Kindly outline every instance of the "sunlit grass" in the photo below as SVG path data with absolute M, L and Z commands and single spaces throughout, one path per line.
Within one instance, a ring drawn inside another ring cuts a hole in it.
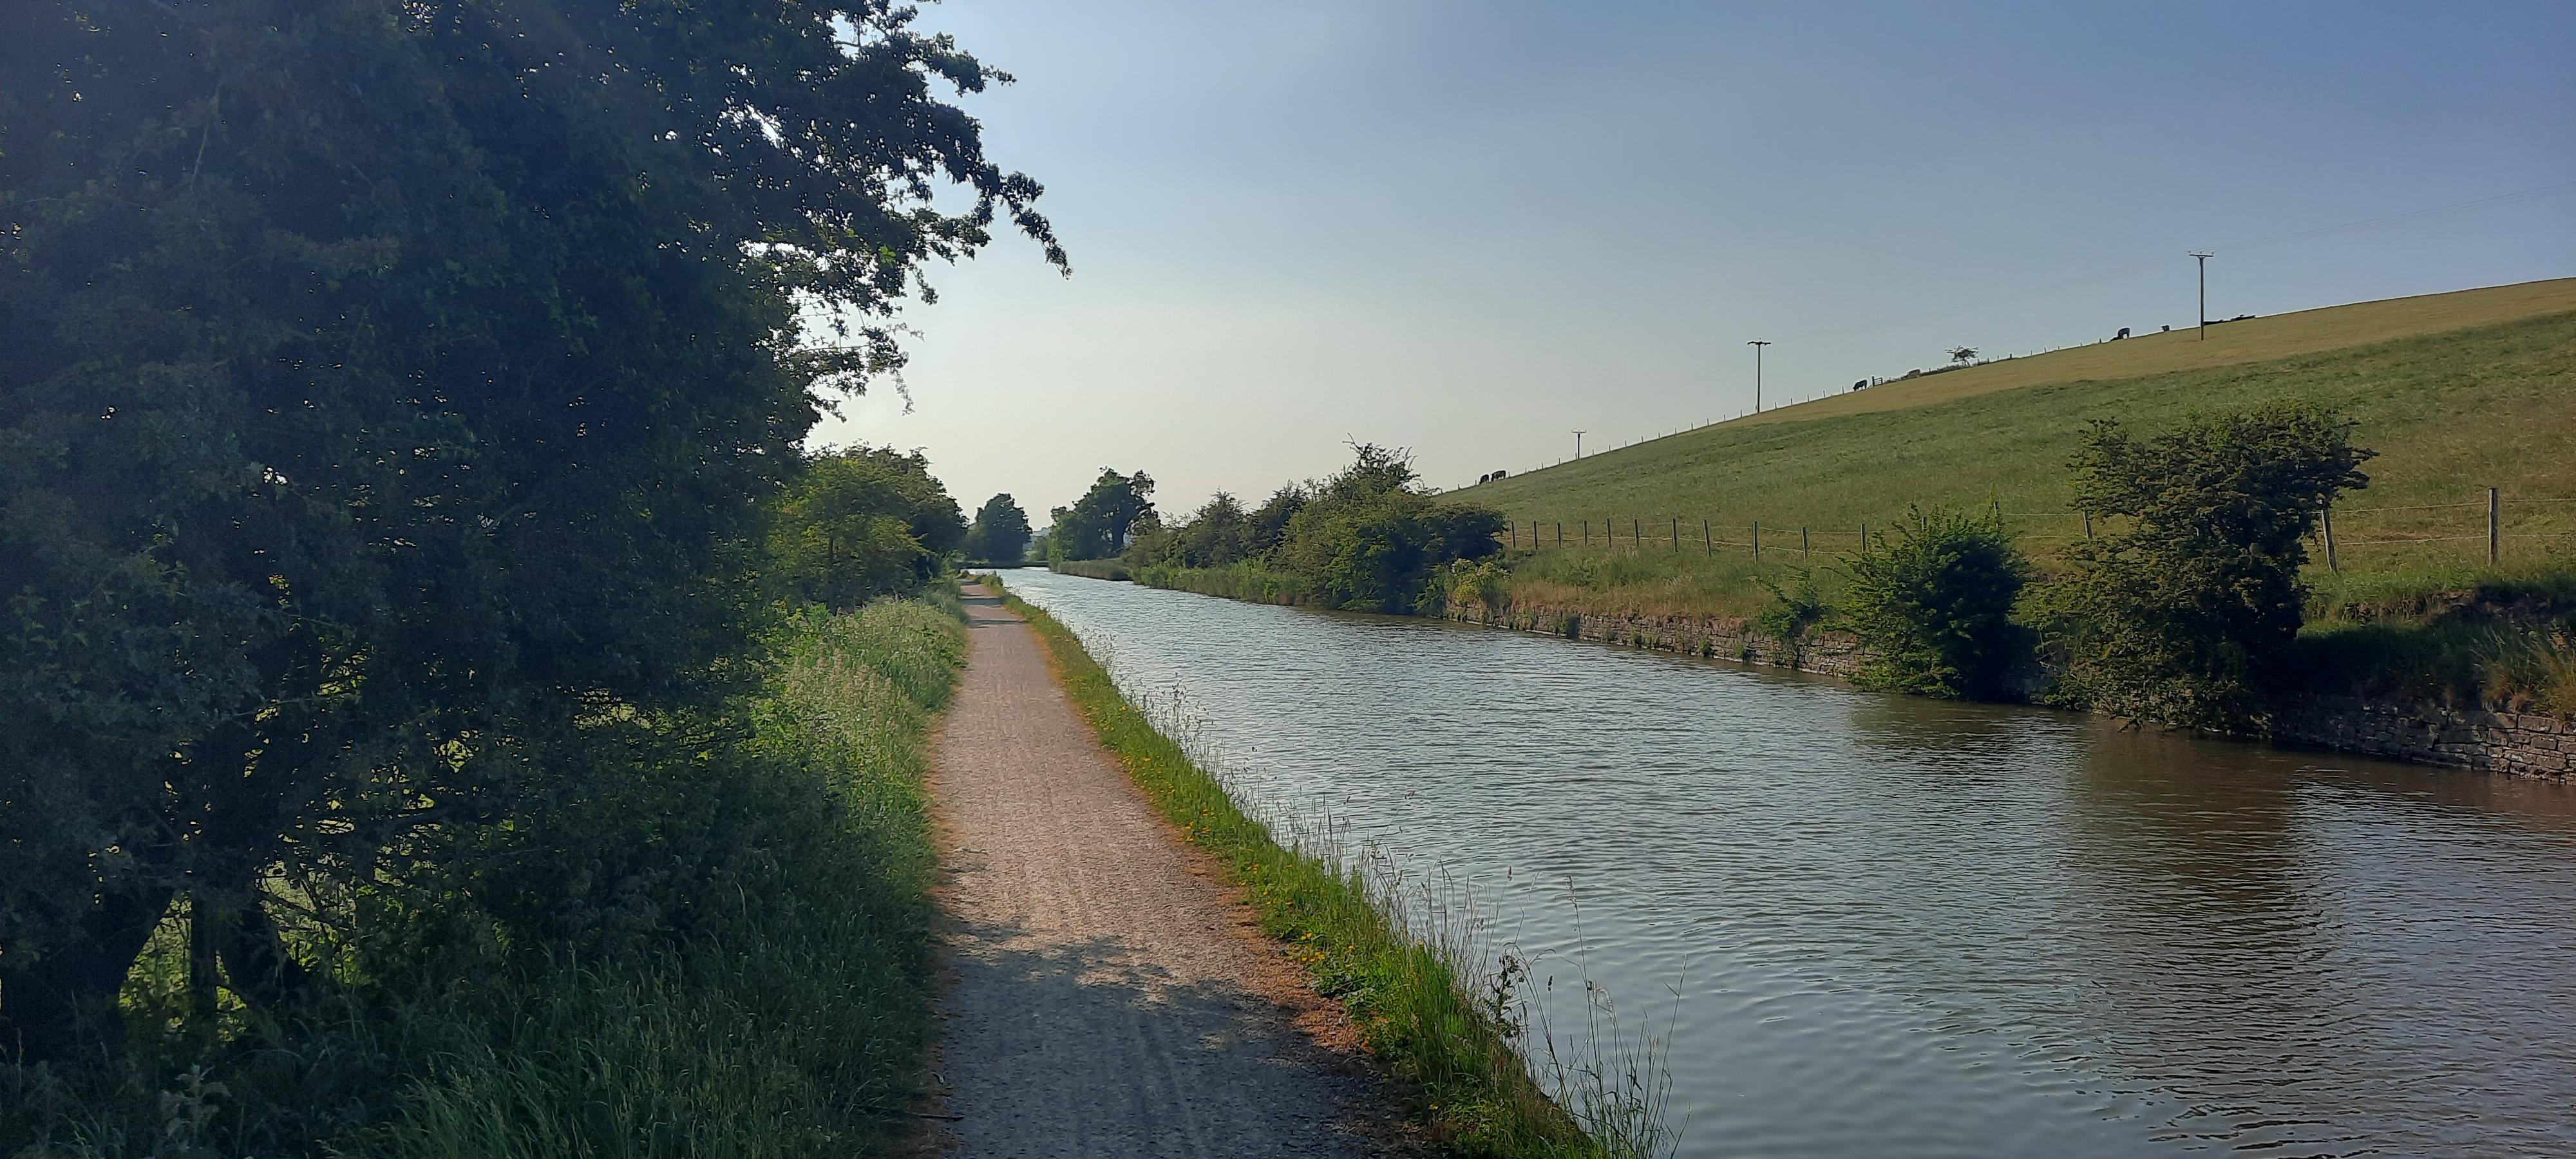
M 635 766 L 620 801 L 583 814 L 613 827 L 612 839 L 641 845 L 694 842 L 722 856 L 665 858 L 677 878 L 652 882 L 628 912 L 595 915 L 638 931 L 582 956 L 561 947 L 410 946 L 420 958 L 396 983 L 352 974 L 281 1022 L 253 1024 L 233 1005 L 218 1046 L 184 1036 L 156 1014 L 179 983 L 178 940 L 168 939 L 136 974 L 136 1038 L 118 1061 L 77 1071 L 0 1064 L 0 1153 L 44 1159 L 195 1159 L 231 1155 L 389 1156 L 410 1159 L 865 1155 L 901 1153 L 914 1137 L 904 1112 L 920 1093 L 930 1025 L 933 850 L 921 787 L 927 729 L 948 698 L 965 648 L 962 623 L 926 602 L 880 602 L 853 614 L 802 616 L 773 644 L 767 688 L 742 706 L 748 743 Z

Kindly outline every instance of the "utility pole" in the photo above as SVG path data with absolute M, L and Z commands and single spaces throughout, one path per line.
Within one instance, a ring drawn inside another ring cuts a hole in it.
M 1762 364 L 1763 348 L 1772 343 L 1766 340 L 1750 340 L 1747 344 L 1755 348 L 1757 360 L 1756 399 L 1755 413 L 1759 414 L 1762 409 L 1761 399 L 1762 385 Z
M 1575 438 L 1575 459 L 1581 458 L 1581 442 L 1582 436 L 1587 432 L 1584 430 L 1576 430 L 1572 432 Z
M 2206 303 L 2206 261 L 2215 254 L 2204 251 L 2190 251 L 2188 255 L 2195 258 L 2199 273 L 2199 304 L 2197 312 L 2197 324 L 2198 340 L 2205 341 L 2207 316 Z

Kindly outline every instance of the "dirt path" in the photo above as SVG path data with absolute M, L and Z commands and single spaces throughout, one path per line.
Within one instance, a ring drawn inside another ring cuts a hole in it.
M 970 1159 L 1028 1156 L 1371 1156 L 1380 1091 L 1346 1054 L 1321 1047 L 1306 1029 L 1332 1020 L 1228 892 L 1211 880 L 1205 859 L 1179 842 L 1098 742 L 1053 678 L 1041 640 L 998 600 L 969 589 L 970 663 L 939 740 L 932 789 L 948 872 L 940 897 L 949 918 L 952 977 L 941 1003 L 940 1077 L 948 1084 L 949 1146 Z

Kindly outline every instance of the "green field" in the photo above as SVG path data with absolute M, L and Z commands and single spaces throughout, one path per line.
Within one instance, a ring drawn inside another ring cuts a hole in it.
M 2151 431 L 2189 414 L 2295 395 L 2336 407 L 2358 422 L 2357 442 L 2380 453 L 2367 466 L 2371 487 L 2348 498 L 2335 515 L 2340 572 L 2312 577 L 2328 594 L 2467 584 L 2487 575 L 2576 569 L 2576 278 L 2323 309 L 2214 327 L 2205 343 L 2184 331 L 2068 350 L 1903 381 L 1696 430 L 1452 493 L 1501 510 L 1518 525 L 1514 598 L 1591 610 L 1670 614 L 1743 612 L 1764 598 L 1753 576 L 1800 563 L 1821 564 L 1857 545 L 1863 524 L 1883 525 L 1913 504 L 2002 508 L 2041 560 L 2083 535 L 2081 518 L 2069 510 L 2069 457 L 2087 420 L 2112 417 Z M 2500 492 L 2501 566 L 2487 566 L 2487 487 Z M 1757 522 L 1766 551 L 1756 566 L 1748 545 Z M 1802 530 L 1814 554 L 1798 556 Z M 1559 524 L 1570 551 L 1555 550 Z

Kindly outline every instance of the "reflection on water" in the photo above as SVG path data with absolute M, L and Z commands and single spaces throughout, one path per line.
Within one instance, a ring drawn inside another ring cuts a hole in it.
M 1867 694 L 1800 677 L 1433 622 L 1314 613 L 1023 571 L 1009 583 L 1082 634 L 1131 687 L 1181 691 L 1238 783 L 1275 810 L 1323 809 L 1415 870 L 1469 876 L 1505 940 L 1569 983 L 1579 903 L 1586 972 L 1673 1038 L 1674 1101 L 1688 1155 L 2142 1155 L 2197 1150 L 2287 1156 L 2576 1154 L 2576 792 L 2571 787 L 2121 731 L 2085 716 Z M 1561 1026 L 1579 1009 L 1563 987 L 1544 996 Z

